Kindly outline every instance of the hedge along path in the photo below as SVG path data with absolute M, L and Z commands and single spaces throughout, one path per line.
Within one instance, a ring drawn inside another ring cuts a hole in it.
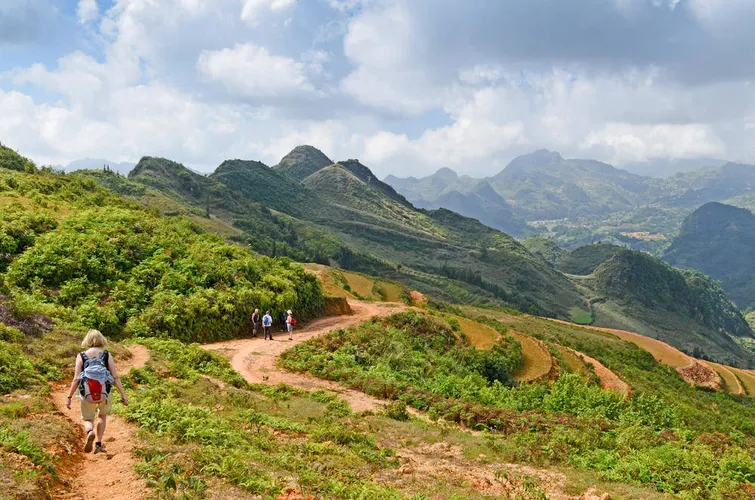
M 742 395 L 746 394 L 745 390 L 741 382 L 734 372 L 729 367 L 714 362 L 701 360 L 701 362 L 717 372 L 724 382 L 724 387 L 729 394 Z
M 664 342 L 632 332 L 621 330 L 582 325 L 550 318 L 545 318 L 551 321 L 566 324 L 572 327 L 600 331 L 612 334 L 623 340 L 630 342 L 647 351 L 659 362 L 673 368 L 690 384 L 720 390 L 722 386 L 722 380 L 718 373 L 710 367 L 683 353 L 674 347 Z
M 625 382 L 613 372 L 597 360 L 580 352 L 564 346 L 559 347 L 564 351 L 570 353 L 583 362 L 592 366 L 599 380 L 599 384 L 602 389 L 618 392 L 629 398 L 632 393 L 631 386 Z
M 95 455 L 91 453 L 85 454 L 81 451 L 73 456 L 71 463 L 62 467 L 61 475 L 65 490 L 55 494 L 54 498 L 70 500 L 86 500 L 98 498 L 106 498 L 110 500 L 133 500 L 146 498 L 149 491 L 145 482 L 136 475 L 134 468 L 137 461 L 133 455 L 133 444 L 136 438 L 136 428 L 120 417 L 111 414 L 108 418 L 104 441 L 106 453 Z M 52 399 L 57 409 L 77 425 L 81 436 L 82 450 L 84 437 L 79 404 L 74 400 L 70 410 L 66 408 L 68 382 L 56 385 L 53 389 Z M 139 345 L 127 346 L 133 355 L 130 359 L 115 359 L 120 376 L 126 374 L 133 368 L 142 368 L 149 359 L 149 352 L 146 347 Z M 113 389 L 115 393 L 112 397 L 117 398 L 117 390 Z
M 325 389 L 336 393 L 348 403 L 353 411 L 358 412 L 380 409 L 386 402 L 355 390 L 346 388 L 335 382 L 319 379 L 311 375 L 288 372 L 277 367 L 277 358 L 284 352 L 294 346 L 309 339 L 323 335 L 334 330 L 351 327 L 375 317 L 381 317 L 407 310 L 407 306 L 396 303 L 373 303 L 353 300 L 349 300 L 349 304 L 353 311 L 353 315 L 322 318 L 314 321 L 299 330 L 294 329 L 294 341 L 288 341 L 288 333 L 273 329 L 274 341 L 265 341 L 261 337 L 233 340 L 203 345 L 202 348 L 213 351 L 220 351 L 229 355 L 232 367 L 249 383 L 277 385 L 283 383 L 305 390 Z

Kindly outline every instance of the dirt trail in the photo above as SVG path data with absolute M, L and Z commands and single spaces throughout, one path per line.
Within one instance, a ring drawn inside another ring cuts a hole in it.
M 734 372 L 727 366 L 713 362 L 707 361 L 700 361 L 704 364 L 715 370 L 721 377 L 725 384 L 725 389 L 730 393 L 736 395 L 742 395 L 746 394 L 744 387 Z
M 77 453 L 68 464 L 61 466 L 62 488 L 55 492 L 53 498 L 69 500 L 82 500 L 98 498 L 106 498 L 110 500 L 133 500 L 145 498 L 148 492 L 145 482 L 139 478 L 134 471 L 136 461 L 132 453 L 135 440 L 136 428 L 117 416 L 109 416 L 104 440 L 105 454 Z M 81 424 L 79 402 L 74 400 L 70 410 L 66 408 L 66 396 L 70 381 L 56 385 L 53 389 L 52 399 L 57 409 L 80 427 L 82 448 L 84 438 Z M 127 360 L 117 360 L 118 373 L 124 375 L 133 368 L 141 368 L 149 358 L 149 352 L 144 346 L 134 345 L 129 347 L 133 357 Z M 113 398 L 119 398 L 116 389 Z
M 710 367 L 683 353 L 676 348 L 662 341 L 636 333 L 622 330 L 583 325 L 573 323 L 561 320 L 546 318 L 546 319 L 574 327 L 599 331 L 615 335 L 623 340 L 628 341 L 649 352 L 661 363 L 676 369 L 679 374 L 690 384 L 720 390 L 723 384 L 720 375 Z
M 294 332 L 294 340 L 289 342 L 287 333 L 274 330 L 274 341 L 266 341 L 261 338 L 240 339 L 210 344 L 201 347 L 209 350 L 226 352 L 230 355 L 232 367 L 250 383 L 261 383 L 274 384 L 285 383 L 306 390 L 323 389 L 335 392 L 348 403 L 354 412 L 379 409 L 385 402 L 361 392 L 345 388 L 337 383 L 319 379 L 310 375 L 287 372 L 276 367 L 276 360 L 285 351 L 298 344 L 311 338 L 326 334 L 331 331 L 356 325 L 376 316 L 385 316 L 408 309 L 405 305 L 394 303 L 374 303 L 348 300 L 354 315 L 330 317 L 317 320 Z
M 600 382 L 600 386 L 602 389 L 615 391 L 623 394 L 627 397 L 631 396 L 631 386 L 622 380 L 613 372 L 597 360 L 582 353 L 566 347 L 563 347 L 582 360 L 584 362 L 592 365 L 595 372 Z

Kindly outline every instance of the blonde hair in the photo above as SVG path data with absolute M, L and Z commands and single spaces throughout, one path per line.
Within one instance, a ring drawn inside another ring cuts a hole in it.
M 94 347 L 97 348 L 104 348 L 108 343 L 107 339 L 104 336 L 99 330 L 93 329 L 88 331 L 84 339 L 81 344 L 82 348 L 87 349 Z

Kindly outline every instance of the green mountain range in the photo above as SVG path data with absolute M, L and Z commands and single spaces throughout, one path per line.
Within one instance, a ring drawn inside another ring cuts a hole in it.
M 685 219 L 677 236 L 663 254 L 663 260 L 676 267 L 698 270 L 721 282 L 724 289 L 734 302 L 743 309 L 755 307 L 755 216 L 748 210 L 719 203 L 707 203 L 696 210 Z
M 626 290 L 617 296 L 606 291 L 611 275 L 604 266 L 620 249 L 606 244 L 570 252 L 540 242 L 540 249 L 521 244 L 507 234 L 445 208 L 427 209 L 418 208 L 356 160 L 333 162 L 312 146 L 299 146 L 273 168 L 256 161 L 228 160 L 206 177 L 167 159 L 143 158 L 127 178 L 110 173 L 93 172 L 74 174 L 93 177 L 105 186 L 152 207 L 163 207 L 163 213 L 184 213 L 204 227 L 250 246 L 258 252 L 325 264 L 366 273 L 397 281 L 437 299 L 457 303 L 498 305 L 546 316 L 583 321 L 587 318 L 598 326 L 619 326 L 669 340 L 690 351 L 696 348 L 713 358 L 746 365 L 752 357 L 728 335 L 753 335 L 747 326 L 728 332 L 733 323 L 722 323 L 719 319 L 733 313 L 730 304 L 717 301 L 721 291 L 712 283 L 683 293 L 688 305 L 694 296 L 711 305 L 713 323 L 686 305 L 664 315 Z M 679 283 L 687 283 L 678 272 L 651 258 L 633 263 L 638 274 L 645 272 L 643 266 L 659 266 Z M 488 200 L 501 200 L 491 181 L 467 193 Z M 592 163 L 584 168 L 615 175 L 611 167 Z M 524 163 L 511 171 L 515 174 L 526 167 Z M 549 154 L 555 163 L 561 157 Z
M 713 200 L 755 210 L 755 166 L 711 161 L 716 166 L 683 172 L 664 178 L 637 175 L 594 160 L 565 159 L 556 152 L 541 150 L 513 159 L 499 174 L 481 180 L 459 175 L 445 167 L 429 177 L 400 179 L 390 175 L 385 179 L 411 201 L 422 206 L 446 207 L 517 236 L 538 233 L 556 240 L 559 245 L 570 249 L 596 242 L 619 244 L 657 254 L 667 245 L 687 215 L 702 204 Z M 470 195 L 480 186 L 490 186 L 500 198 L 496 203 L 481 204 Z M 530 225 L 529 229 L 514 225 L 522 220 Z

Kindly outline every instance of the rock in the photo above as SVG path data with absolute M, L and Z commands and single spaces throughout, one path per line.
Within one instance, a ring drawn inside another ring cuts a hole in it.
M 414 469 L 409 465 L 402 465 L 399 469 L 399 473 L 402 475 L 409 475 L 414 473 Z

